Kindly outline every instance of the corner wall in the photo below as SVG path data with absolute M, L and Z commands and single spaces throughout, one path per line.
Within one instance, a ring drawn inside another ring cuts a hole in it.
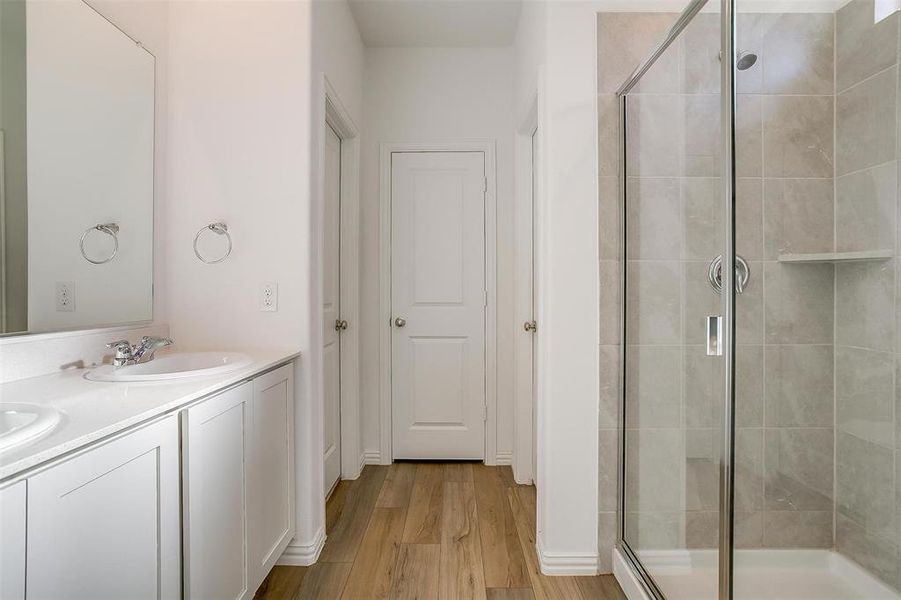
M 361 385 L 363 444 L 369 462 L 390 460 L 379 455 L 381 436 L 391 432 L 380 432 L 379 399 L 379 332 L 384 323 L 379 314 L 379 213 L 380 143 L 409 143 L 454 142 L 479 139 L 496 140 L 497 164 L 497 456 L 508 463 L 513 447 L 513 407 L 512 388 L 514 315 L 513 310 L 513 146 L 514 124 L 511 112 L 513 80 L 513 51 L 509 48 L 427 48 L 378 47 L 366 49 L 361 192 Z

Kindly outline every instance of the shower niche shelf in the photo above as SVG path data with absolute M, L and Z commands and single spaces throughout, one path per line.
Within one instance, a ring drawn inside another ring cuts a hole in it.
M 881 261 L 892 258 L 893 254 L 893 250 L 889 249 L 883 250 L 858 251 L 844 252 L 820 253 L 796 254 L 782 254 L 778 256 L 778 263 L 800 264 L 837 263 Z

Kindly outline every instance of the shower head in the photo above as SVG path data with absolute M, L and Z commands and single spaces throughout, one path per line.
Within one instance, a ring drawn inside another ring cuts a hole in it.
M 751 52 L 740 52 L 737 58 L 736 62 L 736 66 L 738 70 L 742 71 L 746 70 L 750 68 L 756 63 L 757 59 L 757 55 Z

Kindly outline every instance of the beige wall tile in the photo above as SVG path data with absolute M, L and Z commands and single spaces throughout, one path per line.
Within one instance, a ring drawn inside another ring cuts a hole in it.
M 762 65 L 754 65 L 763 71 L 763 87 L 766 94 L 812 94 L 831 95 L 833 91 L 834 18 L 832 14 L 801 14 L 784 13 L 764 16 L 768 25 L 761 53 Z
M 630 260 L 645 260 L 649 259 L 670 260 L 679 260 L 682 256 L 682 204 L 679 178 L 662 178 L 630 177 L 627 181 L 627 250 Z
M 765 96 L 763 107 L 764 131 L 764 176 L 769 177 L 833 177 L 833 98 L 829 96 Z
M 628 288 L 626 302 L 627 334 L 629 343 L 648 344 L 679 344 L 682 339 L 681 316 L 681 263 L 676 261 L 650 261 L 630 262 L 627 267 Z
M 682 349 L 677 346 L 628 346 L 626 350 L 626 378 L 629 383 L 626 394 L 626 428 L 674 427 L 679 425 L 681 417 L 681 397 Z
M 741 177 L 762 177 L 763 170 L 763 96 L 743 94 L 737 94 L 735 114 L 736 131 L 735 135 L 736 141 L 736 176 Z
M 765 430 L 765 501 L 767 510 L 786 511 L 820 510 L 832 511 L 834 441 L 832 428 L 774 428 Z
M 705 346 L 684 346 L 684 375 L 682 379 L 684 391 L 685 428 L 714 428 L 721 427 L 725 394 L 723 380 L 723 360 L 719 357 L 707 356 Z
M 894 463 L 894 451 L 858 438 L 858 437 L 839 431 L 836 437 L 836 512 L 863 526 L 868 533 L 892 538 L 895 530 L 894 509 L 895 504 Z
M 783 344 L 790 343 L 813 344 L 831 343 L 833 339 L 833 326 L 834 270 L 831 264 L 792 265 L 777 263 L 764 263 L 765 290 L 764 305 L 766 343 L 771 344 Z
M 828 548 L 832 546 L 832 511 L 765 511 L 764 516 L 764 528 L 763 543 L 765 547 L 781 548 Z
M 685 127 L 684 140 L 684 167 L 683 174 L 689 177 L 700 177 L 719 176 L 722 170 L 722 158 L 720 150 L 720 103 L 719 94 L 705 94 L 684 96 L 685 113 L 684 118 Z
M 833 411 L 834 394 L 832 369 L 833 365 L 833 349 L 831 345 L 781 345 L 765 347 L 766 391 L 766 425 L 772 427 L 832 427 L 834 418 Z
M 763 258 L 763 180 L 759 178 L 738 178 L 736 182 L 736 248 L 738 253 L 748 261 Z
M 896 221 L 896 214 L 898 198 L 898 182 L 897 161 L 891 161 L 881 165 L 836 178 L 835 228 L 837 252 L 892 249 L 894 246 L 897 228 Z
M 888 583 L 897 587 L 899 583 L 898 564 L 898 553 L 896 545 L 890 540 L 883 537 L 869 534 L 864 527 L 841 514 L 836 514 L 836 521 L 835 548 L 841 553 L 851 558 L 856 562 Z
M 834 223 L 833 180 L 829 179 L 765 179 L 764 184 L 764 245 L 766 258 L 774 261 L 780 254 L 829 252 L 833 251 Z
M 618 261 L 622 259 L 622 236 L 621 231 L 622 227 L 620 207 L 621 203 L 619 181 L 619 177 L 599 177 L 599 256 L 601 260 L 614 260 Z
M 629 95 L 626 106 L 627 171 L 630 176 L 680 176 L 683 172 L 683 164 L 681 152 L 684 142 L 685 119 L 684 96 L 675 94 L 647 95 Z
M 622 287 L 621 283 L 622 271 L 621 261 L 603 260 L 599 262 L 599 343 L 603 345 L 615 345 L 620 342 L 622 331 L 621 319 L 622 311 Z
M 721 182 L 720 178 L 704 177 L 681 178 L 684 216 L 681 221 L 684 225 L 684 258 L 698 260 L 710 261 L 723 252 L 723 236 L 724 226 L 722 210 L 722 197 Z
M 895 273 L 894 260 L 887 261 L 839 264 L 835 266 L 835 344 L 888 351 L 894 349 L 894 320 L 893 313 L 895 284 L 894 279 Z
M 600 396 L 599 417 L 599 428 L 604 429 L 616 429 L 619 425 L 619 411 L 621 395 L 621 359 L 619 346 L 601 345 L 599 349 Z
M 633 549 L 672 549 L 684 547 L 684 522 L 685 514 L 681 512 L 631 512 L 626 514 L 624 535 Z
M 836 12 L 836 86 L 838 91 L 842 91 L 897 62 L 898 30 L 898 14 L 896 13 L 878 23 L 874 23 L 874 0 L 853 0 Z
M 601 459 L 599 463 L 599 511 L 617 511 L 617 497 L 618 433 L 617 429 L 604 429 L 599 431 L 599 447 Z
M 631 510 L 640 512 L 651 511 L 658 512 L 681 511 L 683 507 L 682 493 L 683 479 L 683 434 L 681 429 L 664 429 L 644 430 L 626 429 L 626 490 Z
M 684 285 L 683 318 L 684 332 L 683 337 L 684 343 L 694 345 L 702 345 L 706 343 L 706 319 L 708 315 L 722 314 L 722 303 L 721 296 L 716 293 L 708 281 L 708 274 L 709 260 L 702 261 L 687 261 L 682 264 Z
M 736 351 L 736 390 L 735 413 L 737 427 L 760 427 L 763 423 L 763 414 L 764 396 L 763 387 L 764 373 L 764 346 L 748 345 L 739 345 Z
M 598 141 L 598 172 L 600 176 L 618 176 L 620 171 L 620 103 L 618 97 L 612 94 L 600 94 L 598 98 Z
M 835 123 L 836 149 L 836 174 L 841 175 L 887 162 L 896 158 L 896 128 L 897 108 L 895 103 L 897 92 L 897 68 L 893 67 L 879 73 L 839 94 L 836 98 Z
M 598 43 L 599 93 L 614 93 L 638 65 L 656 45 L 678 17 L 678 13 L 599 13 L 598 24 Z M 643 80 L 642 92 L 679 92 L 679 54 L 674 52 L 667 54 L 653 70 L 646 75 L 647 79 Z
M 894 380 L 895 358 L 893 354 L 843 346 L 835 346 L 835 389 L 836 427 L 839 431 L 852 434 L 858 438 L 893 450 L 895 431 L 893 423 L 895 404 Z M 837 449 L 837 460 L 842 461 L 842 452 L 850 446 L 839 445 Z M 861 475 L 869 479 L 865 471 Z M 890 479 L 893 473 L 887 473 Z

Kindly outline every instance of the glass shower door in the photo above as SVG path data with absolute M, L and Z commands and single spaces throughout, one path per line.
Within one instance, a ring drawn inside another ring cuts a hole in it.
M 719 578 L 721 467 L 725 399 L 724 352 L 721 341 L 724 295 L 716 288 L 726 248 L 721 144 L 720 13 L 705 12 L 691 15 L 688 24 L 678 32 L 637 81 L 621 95 L 624 130 L 623 192 L 624 196 L 624 354 L 622 546 L 651 582 L 651 591 L 670 600 L 719 598 Z

